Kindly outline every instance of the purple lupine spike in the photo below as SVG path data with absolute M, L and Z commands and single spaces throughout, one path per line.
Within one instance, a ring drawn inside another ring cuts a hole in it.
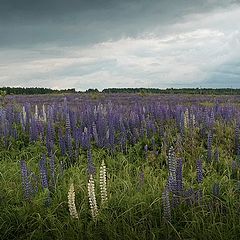
M 113 152 L 114 150 L 115 134 L 115 131 L 113 123 L 113 118 L 112 114 L 109 118 L 109 142 L 110 148 Z
M 165 188 L 162 194 L 163 210 L 163 216 L 166 221 L 171 221 L 171 208 L 169 194 L 170 194 L 169 191 L 168 187 L 165 187 Z
M 87 170 L 89 175 L 95 175 L 96 173 L 96 169 L 94 165 L 92 157 L 91 149 L 90 147 L 87 151 L 87 159 L 88 161 L 87 166 Z
M 239 143 L 240 133 L 239 124 L 237 124 L 235 130 L 235 150 L 237 155 L 238 155 L 240 147 L 240 141 Z
M 177 163 L 176 174 L 176 190 L 179 196 L 182 193 L 183 189 L 183 181 L 182 166 L 182 159 L 178 159 Z
M 196 164 L 197 176 L 197 181 L 199 184 L 203 182 L 203 172 L 202 163 L 201 159 L 198 159 Z
M 84 132 L 82 132 L 81 144 L 84 149 L 89 149 L 90 147 L 90 136 L 86 127 L 84 130 Z
M 66 131 L 70 131 L 69 132 L 71 131 L 70 118 L 70 117 L 69 113 L 66 113 L 66 126 L 65 124 L 66 128 Z
M 168 157 L 168 163 L 169 175 L 172 176 L 173 180 L 176 181 L 176 161 L 175 154 L 173 146 L 171 146 L 169 150 Z
M 180 131 L 181 137 L 184 137 L 185 132 L 184 117 L 184 111 L 181 111 L 180 120 L 180 124 L 179 122 L 180 127 Z
M 207 149 L 207 158 L 208 162 L 211 162 L 212 158 L 212 144 L 213 138 L 212 140 L 213 136 L 212 138 L 212 132 L 209 132 L 208 134 Z
M 46 161 L 46 157 L 44 154 L 42 158 L 40 161 L 39 165 L 41 180 L 42 187 L 43 189 L 48 188 L 48 183 L 47 172 Z
M 51 183 L 52 181 L 53 188 L 55 188 L 56 181 L 55 172 L 55 155 L 53 154 L 51 154 L 50 160 L 49 164 L 50 163 L 51 181 L 52 179 Z
M 26 162 L 25 160 L 21 160 L 20 163 L 21 167 L 22 183 L 23 188 L 24 192 L 24 195 L 26 200 L 30 200 L 31 199 L 32 187 L 31 183 L 29 179 L 29 176 Z
M 171 192 L 176 192 L 176 190 L 177 184 L 172 175 L 169 175 L 168 177 L 167 184 L 168 190 Z
M 47 192 L 47 196 L 45 200 L 45 206 L 48 207 L 50 206 L 51 201 L 49 188 L 48 181 L 47 171 L 46 162 L 46 157 L 44 154 L 43 156 L 39 163 L 40 174 L 41 178 L 41 182 L 43 190 Z
M 95 123 L 93 123 L 92 128 L 93 136 L 96 144 L 98 145 L 99 143 L 98 137 L 97 128 Z
M 72 155 L 72 141 L 71 134 L 69 130 L 67 130 L 66 133 L 66 143 L 68 151 L 69 156 L 71 159 Z
M 58 132 L 59 143 L 62 155 L 64 156 L 66 153 L 66 145 L 65 140 L 63 136 L 62 131 L 60 128 Z

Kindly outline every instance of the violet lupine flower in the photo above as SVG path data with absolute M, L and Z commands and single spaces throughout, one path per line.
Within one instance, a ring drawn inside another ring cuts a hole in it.
M 46 157 L 44 154 L 42 158 L 40 161 L 39 165 L 41 180 L 42 187 L 43 189 L 48 188 L 48 183 L 47 172 L 46 161 Z
M 83 133 L 82 131 L 81 144 L 83 149 L 89 149 L 90 147 L 90 136 L 87 130 L 87 129 L 86 127 Z
M 58 134 L 59 143 L 62 155 L 64 156 L 66 153 L 66 148 L 65 137 L 64 139 L 62 131 L 63 130 L 59 129 Z
M 163 216 L 166 221 L 171 221 L 171 208 L 169 195 L 170 193 L 168 187 L 165 187 L 165 188 L 162 194 L 163 210 Z
M 47 196 L 45 200 L 45 206 L 48 207 L 50 206 L 51 201 L 49 188 L 48 181 L 47 172 L 46 161 L 46 157 L 44 154 L 42 158 L 40 161 L 39 166 L 40 170 L 41 182 L 43 190 L 47 192 Z
M 20 163 L 21 167 L 22 183 L 23 188 L 24 192 L 24 195 L 27 200 L 30 200 L 31 199 L 32 187 L 31 183 L 29 179 L 29 176 L 26 162 L 25 160 L 21 160 Z
M 67 148 L 68 149 L 68 153 L 70 158 L 72 157 L 72 141 L 71 134 L 69 130 L 67 130 L 66 133 L 66 138 L 65 136 Z
M 197 174 L 197 181 L 199 184 L 203 182 L 203 174 L 202 161 L 199 159 L 198 159 L 196 164 Z
M 96 173 L 96 169 L 94 165 L 92 157 L 91 149 L 90 147 L 87 151 L 87 159 L 88 161 L 87 166 L 87 170 L 89 175 L 95 175 Z
M 169 150 L 168 157 L 168 163 L 169 175 L 172 176 L 173 180 L 176 181 L 176 161 L 175 154 L 173 146 L 171 146 Z
M 183 188 L 183 181 L 182 166 L 182 159 L 178 159 L 177 163 L 176 174 L 176 190 L 178 194 L 179 196 L 181 192 L 182 194 Z
M 239 154 L 240 144 L 239 142 L 240 134 L 239 124 L 237 124 L 235 130 L 235 149 L 237 156 Z
M 212 158 L 212 141 L 213 141 L 212 137 L 212 133 L 210 131 L 208 134 L 207 149 L 207 158 L 208 162 L 211 162 Z
M 66 131 L 70 131 L 69 132 L 71 131 L 70 121 L 70 117 L 68 112 L 66 115 Z
M 50 165 L 50 169 L 52 182 L 53 187 L 55 188 L 56 181 L 55 174 L 55 158 L 54 154 L 51 154 L 50 163 L 49 161 Z
M 176 188 L 176 185 L 174 180 L 173 177 L 169 175 L 167 181 L 167 187 L 170 192 L 174 192 Z
M 92 124 L 92 129 L 93 135 L 96 145 L 100 144 L 99 143 L 98 136 L 97 128 L 95 123 Z
M 184 111 L 181 111 L 180 120 L 179 127 L 180 125 L 180 131 L 181 137 L 184 137 L 185 131 L 184 116 Z

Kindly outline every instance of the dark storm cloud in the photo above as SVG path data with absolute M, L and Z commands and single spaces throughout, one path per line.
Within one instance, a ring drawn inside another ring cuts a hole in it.
M 1 0 L 0 11 L 0 46 L 11 47 L 25 46 L 30 47 L 31 45 L 48 44 L 70 45 L 89 44 L 101 41 L 114 40 L 123 37 L 130 36 L 135 37 L 145 33 L 149 33 L 157 26 L 161 29 L 162 34 L 167 31 L 167 24 L 174 23 L 186 14 L 208 11 L 214 8 L 227 6 L 232 2 L 229 0 L 223 0 L 213 1 L 197 0 L 199 1 L 181 0 L 161 0 L 137 0 L 133 1 L 127 0 L 118 1 L 114 0 L 95 0 L 91 1 L 73 0 L 43 0 L 39 1 L 21 0 Z

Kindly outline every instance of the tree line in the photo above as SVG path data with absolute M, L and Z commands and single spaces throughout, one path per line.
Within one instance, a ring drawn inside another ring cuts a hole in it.
M 221 88 L 217 89 L 211 88 L 179 88 L 181 89 L 173 88 L 162 89 L 156 88 L 110 88 L 106 89 L 102 89 L 104 90 L 101 92 L 108 93 L 143 93 L 164 94 L 194 94 L 213 95 L 240 95 L 240 88 L 234 88 L 236 89 L 230 88 Z
M 106 94 L 109 93 L 129 93 L 152 94 L 192 94 L 215 95 L 240 95 L 240 88 L 223 88 L 219 89 L 209 88 L 183 88 L 179 89 L 175 88 L 159 89 L 161 88 L 110 88 L 104 89 L 101 91 L 95 88 L 96 89 L 88 89 L 84 92 L 87 93 L 101 93 L 101 92 Z M 81 91 L 76 91 L 75 88 L 69 89 L 62 89 L 60 90 L 47 88 L 33 87 L 26 88 L 22 87 L 0 87 L 0 95 L 7 95 L 11 94 L 16 95 L 24 95 L 45 94 L 49 94 L 72 93 L 78 93 Z
M 67 89 L 59 90 L 47 88 L 35 87 L 23 88 L 25 87 L 1 87 L 0 90 L 0 94 L 3 95 L 7 95 L 11 94 L 16 95 L 28 95 L 41 94 L 45 94 L 62 93 L 74 93 L 76 92 L 74 88 L 72 89 Z

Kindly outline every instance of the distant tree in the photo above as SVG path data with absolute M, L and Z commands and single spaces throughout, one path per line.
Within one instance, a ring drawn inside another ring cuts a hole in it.
M 99 90 L 95 88 L 96 89 L 90 89 L 86 90 L 86 93 L 99 93 Z

